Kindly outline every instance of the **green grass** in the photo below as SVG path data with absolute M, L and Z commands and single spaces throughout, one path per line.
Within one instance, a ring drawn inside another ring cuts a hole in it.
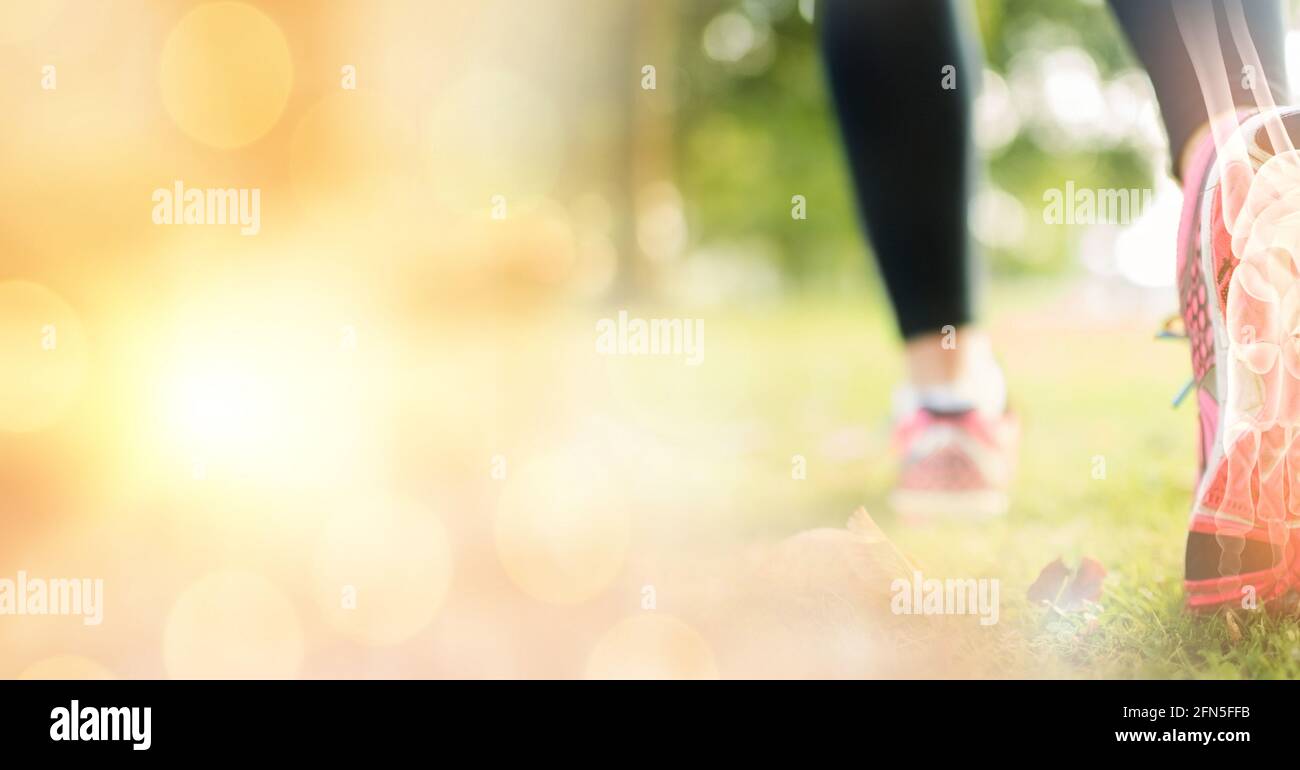
M 1181 569 L 1188 507 L 1194 479 L 1194 399 L 1174 411 L 1170 401 L 1188 376 L 1186 346 L 1153 340 L 1154 319 L 1135 313 L 1100 323 L 1077 311 L 1078 289 L 1042 286 L 1001 291 L 991 326 L 1012 384 L 1012 400 L 1024 423 L 1021 462 L 1010 515 L 994 524 L 904 528 L 884 503 L 895 467 L 888 448 L 890 394 L 901 373 L 896 341 L 879 311 L 850 303 L 796 305 L 760 312 L 707 317 L 706 365 L 695 369 L 628 363 L 632 395 L 622 407 L 661 433 L 683 441 L 736 434 L 748 437 L 738 442 L 696 440 L 692 446 L 709 499 L 661 527 L 679 540 L 773 539 L 812 526 L 837 526 L 863 502 L 900 547 L 925 569 L 948 575 L 1000 578 L 1002 617 L 994 632 L 971 635 L 960 644 L 958 671 L 966 675 L 1011 677 L 1274 678 L 1300 676 L 1300 627 L 1295 620 L 1239 611 L 1237 640 L 1222 614 L 1195 618 L 1182 609 Z M 1099 560 L 1109 572 L 1099 610 L 1063 616 L 1028 602 L 1024 591 L 1045 565 L 1060 556 L 1072 567 L 1085 555 Z M 795 453 L 807 457 L 808 479 L 792 482 L 788 468 Z M 1099 457 L 1105 460 L 1105 478 L 1094 477 Z

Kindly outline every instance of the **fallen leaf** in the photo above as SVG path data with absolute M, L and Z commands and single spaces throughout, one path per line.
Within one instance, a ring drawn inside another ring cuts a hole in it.
M 1072 611 L 1082 608 L 1088 603 L 1099 603 L 1102 594 L 1103 582 L 1107 572 L 1099 561 L 1086 556 L 1081 562 L 1073 578 L 1065 588 L 1061 595 L 1059 604 L 1065 611 Z
M 889 608 L 895 578 L 911 578 L 914 567 L 870 517 L 864 508 L 858 508 L 844 528 L 822 528 L 804 531 L 785 539 L 772 548 L 759 570 L 758 580 L 783 594 L 805 598 L 817 596 L 851 596 L 873 613 L 882 612 L 888 618 L 892 617 Z
M 1071 572 L 1059 557 L 1044 567 L 1037 578 L 1029 588 L 1027 594 L 1030 601 L 1037 602 L 1054 602 Z

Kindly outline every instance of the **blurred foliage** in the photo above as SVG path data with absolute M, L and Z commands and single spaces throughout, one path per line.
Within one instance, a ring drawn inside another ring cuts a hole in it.
M 859 286 L 868 263 L 834 117 L 831 110 L 814 27 L 806 18 L 810 3 L 793 0 L 698 0 L 679 4 L 678 51 L 680 97 L 676 119 L 676 172 L 686 206 L 693 248 L 723 242 L 746 244 L 778 261 L 779 270 L 797 287 L 818 288 Z M 1069 267 L 1082 228 L 1043 225 L 1043 192 L 1072 180 L 1080 187 L 1144 188 L 1153 186 L 1153 175 L 1168 164 L 1164 150 L 1137 142 L 1098 142 L 1064 149 L 1041 140 L 1029 126 L 1036 116 L 1021 116 L 1026 122 L 1012 140 L 986 156 L 985 182 L 1011 194 L 1023 208 L 1024 234 L 1015 247 L 983 248 L 994 274 L 1057 273 Z M 1138 68 L 1105 4 L 1080 0 L 981 0 L 976 3 L 971 32 L 980 36 L 988 68 L 1005 77 L 1018 56 L 1079 48 L 1093 59 L 1100 86 Z M 753 45 L 738 61 L 710 54 L 709 44 L 728 28 Z M 795 222 L 790 215 L 792 194 L 808 199 L 808 220 Z M 1152 101 L 1149 86 L 1141 84 L 1141 96 Z

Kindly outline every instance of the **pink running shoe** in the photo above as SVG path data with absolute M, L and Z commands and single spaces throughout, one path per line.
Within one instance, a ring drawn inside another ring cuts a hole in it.
M 1300 426 L 1295 418 L 1300 411 L 1300 350 L 1296 343 L 1300 317 L 1300 272 L 1290 250 L 1247 248 L 1244 261 L 1234 257 L 1232 237 L 1226 230 L 1213 142 L 1207 138 L 1190 165 L 1178 243 L 1178 280 L 1181 308 L 1190 344 L 1199 411 L 1198 480 L 1191 512 L 1185 562 L 1185 591 L 1189 608 L 1205 611 L 1223 606 L 1254 607 L 1292 592 L 1300 563 L 1289 531 L 1300 523 Z M 1273 156 L 1261 115 L 1246 120 L 1241 127 L 1256 172 Z M 1300 136 L 1300 112 L 1292 111 L 1280 115 L 1289 135 Z M 1286 183 L 1274 186 L 1278 201 L 1286 191 Z
M 996 419 L 974 409 L 952 412 L 940 412 L 920 407 L 897 425 L 894 441 L 903 459 L 900 477 L 890 499 L 891 506 L 904 520 L 918 523 L 936 518 L 985 519 L 1005 514 L 1008 506 L 1008 490 L 1014 470 L 1018 439 L 1018 421 L 1009 411 Z

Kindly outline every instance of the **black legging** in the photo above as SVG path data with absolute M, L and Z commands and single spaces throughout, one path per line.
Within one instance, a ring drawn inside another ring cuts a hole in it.
M 863 219 L 904 339 L 974 320 L 974 255 L 967 224 L 967 205 L 974 184 L 976 159 L 971 140 L 971 104 L 983 72 L 958 0 L 821 0 L 817 13 L 831 90 L 840 122 Z M 1174 17 L 1170 0 L 1108 0 L 1123 30 L 1151 78 L 1174 156 L 1208 119 L 1200 88 Z M 1267 82 L 1278 104 L 1288 103 L 1284 59 L 1284 26 L 1279 0 L 1242 0 L 1248 26 L 1264 71 L 1255 75 Z M 1236 104 L 1253 109 L 1252 92 L 1240 86 L 1242 66 L 1219 1 L 1215 0 L 1224 59 Z M 943 88 L 945 74 L 955 78 L 955 88 Z

